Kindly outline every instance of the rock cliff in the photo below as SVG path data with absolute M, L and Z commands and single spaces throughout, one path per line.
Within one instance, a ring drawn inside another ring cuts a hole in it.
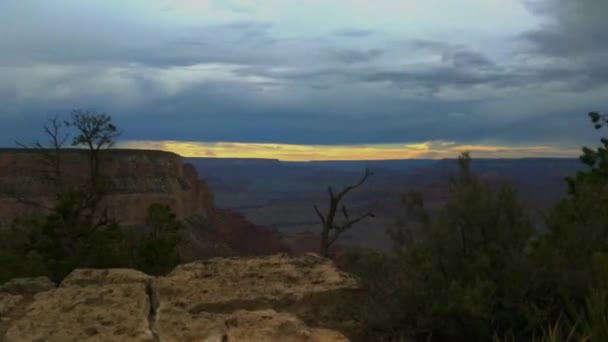
M 94 341 L 133 341 L 280 342 L 331 342 L 348 341 L 344 334 L 324 328 L 308 326 L 329 298 L 340 292 L 357 290 L 359 285 L 355 278 L 336 269 L 330 261 L 313 254 L 308 254 L 294 259 L 281 255 L 247 258 L 215 258 L 181 265 L 166 276 L 155 278 L 135 270 L 123 269 L 80 269 L 73 271 L 57 288 L 45 278 L 17 279 L 0 287 L 0 340 L 8 342 L 43 341 L 47 342 Z
M 170 205 L 180 220 L 195 215 L 209 217 L 213 212 L 213 198 L 206 184 L 200 180 L 194 167 L 188 164 L 183 164 L 182 158 L 176 154 L 162 151 L 113 149 L 106 152 L 101 165 L 102 173 L 112 180 L 113 187 L 112 194 L 108 199 L 106 204 L 110 214 L 126 225 L 143 223 L 149 204 L 158 203 Z M 44 160 L 36 150 L 22 149 L 0 149 L 0 220 L 5 223 L 19 216 L 38 213 L 40 209 L 21 203 L 15 197 L 48 205 L 52 204 L 54 191 L 51 184 L 43 182 L 45 167 Z M 86 151 L 82 150 L 68 149 L 60 153 L 62 179 L 67 184 L 75 184 L 84 179 L 88 173 L 88 161 Z

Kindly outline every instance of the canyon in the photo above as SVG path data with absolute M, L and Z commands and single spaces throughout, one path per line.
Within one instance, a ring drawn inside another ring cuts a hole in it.
M 212 218 L 214 210 L 213 196 L 204 181 L 200 179 L 196 169 L 191 164 L 185 164 L 179 155 L 166 151 L 113 149 L 104 152 L 100 167 L 102 174 L 111 181 L 111 191 L 103 206 L 107 207 L 109 216 L 116 218 L 122 225 L 135 225 L 144 223 L 147 208 L 154 202 L 170 206 L 179 220 L 194 216 Z M 41 214 L 41 207 L 51 207 L 54 201 L 55 183 L 43 181 L 50 171 L 50 166 L 39 150 L 31 149 L 0 149 L 0 223 L 9 224 L 14 218 Z M 60 182 L 65 186 L 75 185 L 84 180 L 89 171 L 87 150 L 77 149 L 64 149 L 59 153 L 60 167 Z

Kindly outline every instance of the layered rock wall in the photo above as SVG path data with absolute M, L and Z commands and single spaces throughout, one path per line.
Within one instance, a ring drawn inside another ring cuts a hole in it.
M 101 165 L 102 174 L 108 177 L 112 183 L 112 192 L 105 203 L 110 214 L 124 224 L 138 224 L 144 221 L 149 204 L 158 203 L 169 205 L 180 219 L 195 215 L 210 217 L 213 212 L 213 197 L 206 184 L 198 178 L 196 170 L 190 164 L 183 164 L 182 158 L 177 154 L 161 151 L 112 149 L 105 152 Z M 51 206 L 56 190 L 51 182 L 46 182 L 44 178 L 52 168 L 45 161 L 39 151 L 23 149 L 0 149 L 0 221 L 5 223 L 16 217 L 39 213 L 40 209 L 32 205 L 24 204 L 24 200 Z M 83 150 L 65 150 L 60 153 L 62 184 L 77 184 L 85 179 L 89 173 L 88 154 Z

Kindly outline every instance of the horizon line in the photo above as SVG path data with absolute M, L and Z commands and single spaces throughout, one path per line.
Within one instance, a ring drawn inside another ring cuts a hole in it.
M 426 159 L 431 160 L 454 159 L 464 152 L 470 152 L 474 159 L 512 159 L 535 158 L 558 158 L 562 159 L 577 158 L 581 155 L 581 149 L 563 148 L 552 146 L 539 145 L 523 146 L 512 146 L 492 144 L 466 144 L 439 140 L 414 143 L 370 144 L 326 145 L 285 144 L 277 143 L 217 142 L 208 142 L 161 140 L 157 141 L 147 140 L 123 141 L 116 144 L 115 148 L 158 150 L 175 153 L 186 158 L 256 159 L 278 160 L 288 162 L 343 161 L 368 161 Z
M 176 154 L 183 158 L 223 159 L 238 160 L 269 160 L 283 162 L 334 162 L 338 161 L 349 162 L 398 161 L 413 160 L 450 160 L 457 159 L 462 152 L 470 152 L 473 159 L 576 159 L 580 157 L 581 149 L 569 149 L 546 146 L 527 146 L 467 145 L 439 141 L 410 144 L 328 145 L 309 145 L 221 142 L 208 143 L 196 142 L 156 141 L 130 141 L 120 142 L 110 148 L 117 150 L 134 151 L 138 150 L 154 152 L 167 152 Z M 5 150 L 16 151 L 28 148 L 20 147 L 0 147 L 0 151 Z M 68 146 L 64 150 L 79 150 L 84 148 Z

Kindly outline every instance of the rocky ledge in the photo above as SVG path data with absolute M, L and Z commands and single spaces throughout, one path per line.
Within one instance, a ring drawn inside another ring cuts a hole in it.
M 349 341 L 342 333 L 327 329 L 307 326 L 306 322 L 314 322 L 315 314 L 329 298 L 340 292 L 357 290 L 360 286 L 354 277 L 335 268 L 331 261 L 312 254 L 294 258 L 281 255 L 251 258 L 216 258 L 180 265 L 166 276 L 156 278 L 135 270 L 127 269 L 79 269 L 74 271 L 57 287 L 46 278 L 16 279 L 0 287 L 0 340 L 8 342 L 43 341 L 47 342 L 92 341 L 136 341 L 275 342 Z

